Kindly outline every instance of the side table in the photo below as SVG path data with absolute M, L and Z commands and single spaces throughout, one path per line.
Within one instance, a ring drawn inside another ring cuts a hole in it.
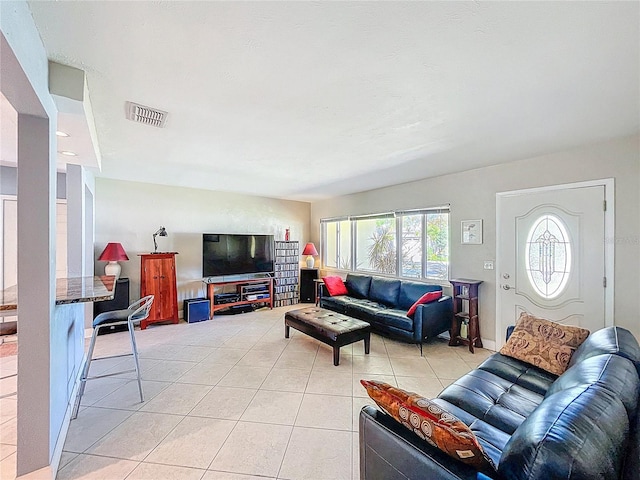
M 315 305 L 318 306 L 320 301 L 322 285 L 324 285 L 324 281 L 323 277 L 318 279 L 314 279 L 315 284 L 316 282 L 315 299 Z
M 483 347 L 481 340 L 478 313 L 478 289 L 479 285 L 483 281 L 462 278 L 449 280 L 453 288 L 453 313 L 449 346 L 456 346 L 461 344 L 468 345 L 470 353 L 474 353 L 474 347 L 481 348 Z

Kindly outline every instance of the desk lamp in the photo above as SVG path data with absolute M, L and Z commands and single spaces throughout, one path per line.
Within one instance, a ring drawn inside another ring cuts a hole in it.
M 153 235 L 154 247 L 154 252 L 152 253 L 158 253 L 158 247 L 156 239 L 156 236 L 167 237 L 168 235 L 166 231 L 165 227 L 161 226 Z

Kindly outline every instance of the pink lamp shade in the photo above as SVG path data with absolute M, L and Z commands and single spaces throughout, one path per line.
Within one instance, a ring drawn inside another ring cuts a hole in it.
M 114 242 L 112 243 L 108 243 L 98 259 L 98 261 L 108 261 L 108 263 L 105 267 L 105 275 L 112 275 L 117 278 L 120 276 L 121 268 L 117 261 L 127 261 L 129 259 L 121 243 Z
M 306 264 L 307 264 L 307 268 L 313 268 L 315 263 L 314 256 L 318 256 L 318 253 L 316 248 L 314 244 L 312 243 L 307 243 L 304 248 L 302 254 L 303 255 L 307 255 Z

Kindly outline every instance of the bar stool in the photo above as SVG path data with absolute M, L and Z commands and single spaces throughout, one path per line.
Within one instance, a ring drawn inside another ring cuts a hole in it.
M 127 373 L 136 372 L 140 396 L 140 401 L 144 402 L 140 372 L 137 347 L 134 332 L 135 325 L 148 318 L 152 304 L 154 299 L 154 295 L 148 295 L 133 303 L 127 309 L 104 312 L 95 317 L 93 324 L 93 331 L 87 355 L 87 359 L 82 373 L 80 386 L 76 397 L 71 419 L 75 419 L 77 416 L 82 396 L 84 392 L 87 380 L 90 380 Z M 96 340 L 100 329 L 127 324 L 130 337 L 132 353 L 92 358 Z M 132 356 L 134 359 L 135 369 L 133 369 L 88 377 L 90 366 L 92 361 L 121 357 Z

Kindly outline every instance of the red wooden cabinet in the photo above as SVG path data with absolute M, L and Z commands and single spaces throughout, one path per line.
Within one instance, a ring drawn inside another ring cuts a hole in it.
M 179 323 L 176 279 L 175 260 L 176 251 L 168 253 L 148 254 L 141 254 L 140 294 L 141 298 L 148 295 L 154 295 L 154 301 L 148 319 L 141 322 L 141 329 L 145 329 L 151 323 L 171 321 L 174 323 Z

